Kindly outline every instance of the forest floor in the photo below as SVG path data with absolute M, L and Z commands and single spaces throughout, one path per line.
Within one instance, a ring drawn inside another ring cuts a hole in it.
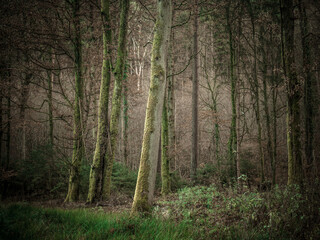
M 319 191 L 315 189 L 306 190 L 302 193 L 298 187 L 276 187 L 270 191 L 262 192 L 246 188 L 227 188 L 214 185 L 204 186 L 185 187 L 165 197 L 157 196 L 152 212 L 146 216 L 130 216 L 130 210 L 132 202 L 132 196 L 122 194 L 114 195 L 108 203 L 102 202 L 92 205 L 86 205 L 84 201 L 72 204 L 64 204 L 62 200 L 34 201 L 27 203 L 0 203 L 0 239 L 320 239 L 320 210 Z

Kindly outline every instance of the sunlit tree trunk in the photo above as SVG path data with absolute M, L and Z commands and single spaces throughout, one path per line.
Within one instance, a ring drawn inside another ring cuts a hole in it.
M 73 150 L 71 166 L 69 180 L 68 188 L 68 192 L 66 197 L 65 202 L 73 202 L 79 199 L 80 170 L 81 163 L 84 153 L 83 146 L 82 112 L 83 88 L 82 70 L 81 41 L 80 16 L 79 17 L 80 4 L 79 0 L 74 0 L 71 2 L 72 6 L 73 18 L 72 22 L 74 30 L 75 35 L 73 41 L 74 58 L 75 84 L 75 93 L 74 110 L 73 143 Z
M 302 184 L 303 178 L 302 158 L 301 154 L 300 127 L 300 107 L 301 91 L 299 82 L 295 68 L 294 53 L 294 11 L 293 0 L 282 0 L 281 3 L 282 36 L 283 46 L 283 59 L 285 76 L 287 84 L 287 95 L 288 99 L 287 106 L 287 134 L 288 156 L 288 184 Z
M 103 55 L 102 72 L 100 89 L 98 117 L 98 129 L 97 133 L 96 144 L 93 161 L 90 172 L 89 181 L 89 187 L 87 199 L 87 203 L 91 203 L 97 200 L 101 197 L 103 165 L 104 165 L 108 143 L 108 111 L 109 93 L 111 74 L 111 52 L 110 47 L 112 39 L 111 37 L 110 16 L 109 10 L 110 0 L 101 0 L 101 11 L 103 23 L 102 32 L 103 30 Z
M 144 131 L 138 178 L 132 208 L 132 213 L 139 212 L 149 211 L 153 200 L 156 173 L 159 147 L 161 121 L 166 85 L 167 48 L 169 43 L 171 27 L 172 13 L 172 5 L 171 0 L 158 0 L 158 16 L 155 26 L 151 62 L 151 71 L 149 95 L 147 105 Z
M 120 25 L 118 41 L 117 59 L 114 73 L 115 75 L 115 79 L 112 100 L 112 107 L 110 121 L 110 147 L 107 151 L 104 173 L 103 184 L 103 189 L 102 193 L 103 195 L 103 199 L 108 199 L 110 194 L 112 169 L 116 154 L 116 148 L 118 140 L 118 131 L 120 116 L 121 107 L 122 87 L 123 78 L 126 59 L 126 49 L 127 35 L 128 15 L 130 4 L 130 0 L 122 0 L 121 2 Z

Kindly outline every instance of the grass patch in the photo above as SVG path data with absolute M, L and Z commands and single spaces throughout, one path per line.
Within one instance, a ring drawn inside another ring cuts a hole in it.
M 197 239 L 196 234 L 190 230 L 190 225 L 182 223 L 180 225 L 170 221 L 165 221 L 155 218 L 148 218 L 136 216 L 131 218 L 128 214 L 107 214 L 103 212 L 94 212 L 88 209 L 69 210 L 37 208 L 26 204 L 14 204 L 0 207 L 0 239 L 169 239 Z

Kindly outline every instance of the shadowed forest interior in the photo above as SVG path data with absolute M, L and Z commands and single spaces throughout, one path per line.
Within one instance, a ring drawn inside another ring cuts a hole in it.
M 0 239 L 320 239 L 320 132 L 319 96 L 320 90 L 320 2 L 316 0 L 37 0 L 13 0 L 0 3 L 0 215 Z

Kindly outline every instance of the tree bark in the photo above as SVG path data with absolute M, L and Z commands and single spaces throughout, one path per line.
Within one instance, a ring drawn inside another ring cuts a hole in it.
M 305 147 L 304 152 L 305 150 L 306 164 L 306 172 L 310 179 L 311 177 L 311 171 L 313 166 L 314 158 L 313 152 L 314 148 L 313 144 L 314 138 L 314 112 L 315 106 L 314 108 L 315 100 L 314 98 L 315 94 L 315 90 L 314 77 L 312 76 L 311 65 L 311 61 L 310 42 L 308 34 L 309 32 L 308 21 L 306 11 L 304 4 L 302 0 L 300 0 L 299 3 L 300 25 L 303 56 L 304 90 L 304 105 L 305 113 L 304 111 L 305 125 Z
M 297 184 L 302 185 L 303 177 L 302 158 L 301 154 L 300 127 L 300 106 L 301 92 L 300 85 L 295 68 L 294 53 L 294 11 L 293 0 L 281 0 L 281 10 L 283 51 L 284 72 L 287 84 L 287 96 L 288 100 L 287 105 L 287 134 L 288 156 L 288 184 Z
M 138 178 L 132 208 L 132 213 L 149 211 L 153 200 L 158 155 L 160 136 L 160 131 L 166 84 L 166 74 L 167 52 L 170 37 L 172 14 L 172 5 L 171 0 L 158 0 L 158 16 L 155 26 L 155 30 L 153 42 L 151 64 L 151 72 L 149 94 L 147 106 L 144 131 Z
M 84 151 L 83 150 L 83 139 L 82 116 L 82 111 L 83 89 L 82 67 L 81 38 L 80 19 L 79 12 L 80 8 L 80 4 L 79 0 L 73 0 L 72 3 L 73 20 L 72 21 L 73 26 L 75 35 L 73 40 L 75 76 L 75 93 L 74 110 L 73 143 L 73 152 L 70 172 L 68 188 L 68 192 L 66 197 L 65 202 L 73 202 L 79 199 L 80 170 L 81 162 L 83 158 Z
M 124 72 L 126 57 L 127 28 L 128 22 L 128 15 L 130 4 L 130 0 L 122 0 L 121 2 L 120 25 L 118 43 L 117 58 L 115 70 L 115 79 L 113 92 L 112 103 L 112 107 L 110 121 L 110 147 L 107 151 L 104 173 L 102 197 L 104 199 L 108 199 L 110 195 L 111 183 L 111 178 L 113 163 L 115 160 L 116 153 L 116 148 L 118 140 L 118 131 L 120 115 L 121 105 L 122 84 Z
M 191 157 L 191 172 L 190 176 L 194 181 L 196 177 L 197 166 L 198 160 L 198 145 L 199 147 L 198 140 L 198 53 L 198 4 L 197 0 L 195 0 L 194 11 L 193 42 L 193 62 L 192 89 L 192 134 Z
M 101 197 L 102 192 L 102 185 L 103 167 L 105 160 L 108 143 L 108 112 L 109 94 L 111 74 L 111 52 L 110 47 L 112 39 L 112 35 L 110 23 L 110 15 L 109 11 L 110 1 L 108 0 L 101 0 L 101 11 L 103 23 L 103 56 L 102 71 L 100 91 L 98 113 L 98 129 L 96 139 L 96 144 L 93 161 L 90 172 L 89 181 L 89 187 L 87 199 L 87 203 L 93 203 Z
M 230 130 L 230 136 L 228 146 L 228 153 L 230 164 L 231 173 L 232 177 L 236 178 L 237 180 L 237 172 L 238 174 L 236 157 L 237 149 L 237 126 L 236 122 L 237 122 L 236 100 L 236 80 L 234 74 L 234 70 L 235 52 L 233 44 L 232 28 L 231 27 L 230 16 L 231 0 L 226 10 L 227 25 L 227 29 L 229 36 L 229 40 L 230 62 L 230 73 L 231 93 L 232 115 L 231 125 Z

